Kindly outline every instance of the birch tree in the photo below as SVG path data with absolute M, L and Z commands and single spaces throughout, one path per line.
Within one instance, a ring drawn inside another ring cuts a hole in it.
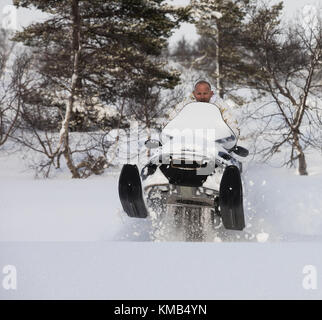
M 19 95 L 19 91 L 21 90 L 21 82 L 24 76 L 26 64 L 23 64 L 23 59 L 20 55 L 14 59 L 13 56 L 14 44 L 9 41 L 10 33 L 4 29 L 0 29 L 0 146 L 5 144 L 8 140 L 10 135 L 16 130 L 21 103 Z M 13 72 L 7 71 L 13 67 Z
M 262 144 L 260 151 L 267 159 L 283 149 L 290 147 L 289 159 L 286 164 L 293 164 L 298 160 L 298 171 L 300 175 L 308 175 L 307 164 L 305 156 L 305 149 L 309 146 L 316 146 L 314 141 L 317 132 L 321 132 L 321 93 L 322 85 L 321 81 L 322 59 L 322 32 L 321 15 L 316 14 L 310 17 L 300 16 L 296 23 L 292 24 L 288 27 L 283 26 L 280 19 L 281 11 L 281 5 L 277 5 L 272 10 L 262 7 L 255 12 L 249 27 L 249 45 L 250 59 L 258 71 L 255 78 L 249 80 L 249 85 L 270 97 L 272 103 L 267 103 L 259 108 L 250 118 L 261 123 L 260 140 Z M 274 19 L 268 19 L 269 13 L 271 18 L 273 13 Z

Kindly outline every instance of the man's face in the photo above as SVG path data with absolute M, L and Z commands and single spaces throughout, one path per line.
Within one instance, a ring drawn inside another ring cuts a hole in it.
M 198 84 L 193 92 L 194 96 L 198 102 L 206 102 L 208 103 L 213 95 L 213 93 L 207 84 L 203 83 L 199 84 Z

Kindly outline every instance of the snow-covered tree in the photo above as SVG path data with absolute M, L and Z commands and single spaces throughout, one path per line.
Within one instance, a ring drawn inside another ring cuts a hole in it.
M 193 53 L 192 48 L 192 44 L 188 42 L 184 36 L 176 43 L 176 44 L 173 50 L 172 51 L 171 56 L 175 58 L 175 60 L 180 62 L 180 63 L 185 65 L 189 65 L 192 58 Z
M 176 74 L 164 70 L 162 63 L 157 63 L 151 57 L 159 55 L 172 31 L 182 19 L 187 18 L 187 9 L 175 9 L 164 4 L 163 0 L 146 1 L 142 0 L 86 1 L 81 0 L 77 1 L 79 9 L 80 19 L 79 31 L 80 37 L 81 53 L 79 59 L 79 76 L 77 82 L 77 92 L 83 101 L 77 105 L 81 108 L 73 110 L 75 115 L 86 114 L 87 109 L 94 108 L 92 98 L 98 99 L 108 104 L 116 101 L 135 83 L 141 79 L 144 79 L 146 74 L 153 74 L 158 86 L 173 87 L 178 81 Z M 41 74 L 46 76 L 47 87 L 61 91 L 68 87 L 72 74 L 72 62 L 73 50 L 70 39 L 76 35 L 72 35 L 71 1 L 51 1 L 47 2 L 26 0 L 18 0 L 13 2 L 18 6 L 29 7 L 33 6 L 50 14 L 49 19 L 44 22 L 31 25 L 22 32 L 18 33 L 15 39 L 33 48 L 39 59 L 39 70 Z
M 95 0 L 91 1 L 77 0 L 50 1 L 32 0 L 14 0 L 14 4 L 18 7 L 36 8 L 48 13 L 48 19 L 43 22 L 33 24 L 16 34 L 14 39 L 32 48 L 37 61 L 37 71 L 41 77 L 37 86 L 39 96 L 47 96 L 56 106 L 58 98 L 62 104 L 61 111 L 63 120 L 60 132 L 60 141 L 58 149 L 64 144 L 64 155 L 68 156 L 68 133 L 72 123 L 80 124 L 84 118 L 90 116 L 90 111 L 99 107 L 103 108 L 123 97 L 127 96 L 130 89 L 149 75 L 155 86 L 169 88 L 174 87 L 179 80 L 177 72 L 164 70 L 164 64 L 156 61 L 155 57 L 159 56 L 174 28 L 178 26 L 181 21 L 187 18 L 187 9 L 176 9 L 166 4 L 164 0 L 115 0 L 111 1 Z M 79 173 L 75 169 L 70 155 L 66 159 L 74 177 L 79 177 Z
M 14 44 L 9 41 L 10 36 L 10 32 L 0 28 L 0 146 L 4 144 L 15 130 L 17 124 L 20 107 L 20 101 L 18 93 L 21 89 L 20 84 L 26 70 L 22 57 L 18 55 L 15 59 L 13 56 Z M 8 72 L 9 68 L 13 68 L 13 72 Z
M 307 165 L 305 157 L 305 148 L 309 146 L 317 146 L 316 142 L 321 140 L 318 135 L 322 128 L 321 123 L 322 98 L 321 93 L 322 85 L 320 76 L 322 68 L 322 18 L 319 14 L 305 22 L 306 17 L 301 17 L 286 28 L 280 20 L 282 5 L 276 5 L 271 8 L 261 7 L 256 9 L 249 25 L 248 44 L 249 59 L 258 70 L 255 78 L 249 80 L 249 85 L 270 97 L 272 101 L 263 105 L 251 117 L 261 128 L 259 138 L 261 142 L 261 152 L 267 159 L 283 148 L 290 146 L 290 154 L 288 163 L 292 164 L 298 159 L 298 170 L 300 175 L 307 175 Z
M 234 88 L 239 84 L 243 84 L 248 77 L 254 72 L 252 66 L 245 58 L 243 41 L 244 27 L 247 21 L 247 15 L 254 1 L 248 0 L 191 0 L 191 10 L 198 33 L 201 37 L 196 44 L 196 54 L 199 55 L 198 63 L 194 63 L 194 68 L 205 71 L 210 79 L 214 80 L 218 94 L 222 98 L 230 89 Z

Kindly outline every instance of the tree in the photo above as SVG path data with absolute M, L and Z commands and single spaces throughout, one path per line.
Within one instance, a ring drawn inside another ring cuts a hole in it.
M 109 103 L 117 101 L 133 83 L 152 73 L 158 81 L 158 85 L 162 87 L 173 87 L 179 79 L 169 72 L 164 72 L 162 63 L 156 63 L 151 57 L 160 55 L 173 28 L 177 27 L 179 22 L 187 17 L 187 10 L 182 9 L 176 10 L 168 6 L 162 5 L 164 0 L 145 1 L 141 0 L 118 0 L 106 2 L 101 0 L 89 1 L 78 0 L 80 15 L 80 43 L 82 47 L 79 64 L 79 77 L 76 90 L 85 97 L 97 97 L 103 101 Z M 45 5 L 43 1 L 15 0 L 15 4 L 19 6 L 34 6 L 39 9 L 54 14 L 50 19 L 43 23 L 34 24 L 16 35 L 15 39 L 35 49 L 34 53 L 39 53 L 40 65 L 40 72 L 48 77 L 50 86 L 65 88 L 72 74 L 71 58 L 73 50 L 69 38 L 72 24 L 70 1 L 49 1 Z
M 176 57 L 174 58 L 179 61 L 182 64 L 189 64 L 193 54 L 192 49 L 192 45 L 188 42 L 184 36 L 176 43 L 176 44 L 171 54 L 172 57 Z
M 15 130 L 17 126 L 18 118 L 20 107 L 19 91 L 21 90 L 21 82 L 24 76 L 26 67 L 21 56 L 17 56 L 14 60 L 14 63 L 10 62 L 14 48 L 14 44 L 10 43 L 9 39 L 10 35 L 8 31 L 0 28 L 0 146 L 5 144 L 10 136 Z M 8 69 L 13 66 L 13 72 L 9 73 Z
M 79 123 L 78 118 L 84 109 L 86 114 L 91 107 L 103 106 L 112 103 L 116 103 L 119 99 L 128 95 L 128 91 L 140 81 L 145 81 L 146 75 L 152 75 L 154 84 L 159 87 L 172 88 L 178 83 L 179 79 L 176 73 L 165 71 L 162 64 L 157 62 L 153 57 L 160 55 L 173 28 L 177 27 L 181 21 L 186 20 L 189 12 L 185 9 L 176 9 L 164 4 L 165 0 L 116 0 L 107 2 L 102 0 L 85 1 L 81 0 L 48 1 L 34 0 L 14 0 L 14 4 L 18 7 L 34 7 L 50 14 L 47 21 L 34 24 L 17 33 L 14 39 L 32 48 L 35 55 L 39 61 L 38 72 L 44 81 L 39 85 L 39 95 L 46 95 L 52 100 L 52 104 L 57 104 L 57 99 L 62 97 L 63 107 L 61 111 L 64 116 L 60 131 L 60 139 L 55 154 L 59 154 L 62 147 L 68 166 L 75 178 L 81 176 L 73 162 L 69 148 L 69 134 L 71 122 Z
M 239 84 L 244 84 L 246 79 L 252 75 L 254 71 L 252 66 L 245 58 L 244 46 L 243 42 L 244 36 L 244 27 L 247 21 L 247 14 L 253 5 L 253 1 L 249 0 L 191 0 L 191 9 L 200 39 L 197 41 L 195 51 L 202 59 L 199 58 L 198 63 L 194 63 L 194 67 L 200 70 L 204 70 L 207 74 L 209 78 L 215 80 L 217 92 L 221 98 L 232 88 Z
M 304 150 L 309 145 L 314 145 L 314 132 L 321 132 L 321 93 L 322 85 L 319 75 L 322 69 L 322 30 L 321 17 L 314 15 L 308 21 L 306 17 L 302 17 L 287 28 L 281 24 L 280 19 L 282 4 L 271 7 L 262 7 L 255 9 L 247 34 L 249 35 L 248 42 L 249 58 L 258 71 L 256 77 L 249 80 L 249 85 L 272 98 L 272 103 L 264 104 L 258 111 L 253 118 L 261 122 L 262 131 L 260 137 L 263 144 L 262 151 L 267 159 L 286 146 L 291 147 L 288 163 L 292 164 L 298 159 L 298 170 L 300 175 L 307 175 L 307 165 Z M 265 141 L 270 143 L 264 146 Z

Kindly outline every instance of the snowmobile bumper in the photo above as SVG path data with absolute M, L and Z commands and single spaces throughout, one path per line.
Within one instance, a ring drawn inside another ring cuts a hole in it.
M 196 208 L 204 207 L 208 207 L 213 208 L 214 206 L 214 196 L 219 193 L 214 190 L 204 188 L 179 186 L 173 186 L 172 185 L 173 189 L 168 199 L 167 204 L 177 206 L 182 206 Z

